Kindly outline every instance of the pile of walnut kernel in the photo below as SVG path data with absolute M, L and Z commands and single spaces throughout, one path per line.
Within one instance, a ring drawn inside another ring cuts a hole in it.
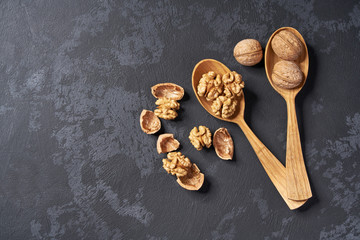
M 209 71 L 208 73 L 202 75 L 202 76 L 197 87 L 198 96 L 205 97 L 207 101 L 213 101 L 211 107 L 215 115 L 224 118 L 230 118 L 235 112 L 239 101 L 235 98 L 240 96 L 244 87 L 244 83 L 242 80 L 242 76 L 235 71 L 229 72 L 223 75 L 217 74 L 213 71 Z

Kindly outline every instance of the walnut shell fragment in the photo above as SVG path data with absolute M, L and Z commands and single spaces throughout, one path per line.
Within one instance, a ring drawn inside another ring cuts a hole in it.
M 144 109 L 141 113 L 140 116 L 140 125 L 142 130 L 147 134 L 153 134 L 159 131 L 161 127 L 161 122 L 160 120 L 152 111 Z
M 159 135 L 157 142 L 157 151 L 159 154 L 164 153 L 166 153 L 177 150 L 178 149 L 180 145 L 179 141 L 174 138 L 173 135 L 174 134 L 167 133 L 165 134 L 163 134 Z
M 182 187 L 185 189 L 193 191 L 199 190 L 202 186 L 204 182 L 204 174 L 200 172 L 200 171 L 196 164 L 194 163 L 193 163 L 190 169 L 190 170 L 186 176 L 180 177 L 177 178 L 177 183 Z
M 171 83 L 159 83 L 161 84 L 157 84 L 152 87 L 151 88 L 152 95 L 156 98 L 165 98 L 175 100 L 180 100 L 183 98 L 184 94 L 184 90 L 181 86 Z
M 234 151 L 234 148 L 233 141 L 230 134 L 229 133 L 226 128 L 219 128 L 219 129 L 215 131 L 213 138 L 213 143 L 216 153 L 218 157 L 224 160 L 232 160 Z

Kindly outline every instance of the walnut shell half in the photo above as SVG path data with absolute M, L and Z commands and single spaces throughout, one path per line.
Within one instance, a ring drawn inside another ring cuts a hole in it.
M 196 164 L 194 162 L 191 167 L 191 169 L 186 176 L 176 178 L 179 185 L 185 189 L 194 191 L 199 190 L 202 186 L 204 182 L 204 174 L 200 172 L 200 171 Z
M 165 133 L 167 134 L 163 134 L 159 135 L 157 142 L 157 151 L 159 154 L 164 153 L 166 153 L 177 150 L 179 148 L 180 144 L 173 136 L 173 134 Z
M 144 109 L 141 113 L 140 118 L 140 125 L 142 130 L 147 134 L 153 134 L 159 131 L 161 127 L 161 122 L 160 120 L 152 111 Z
M 213 138 L 213 143 L 216 153 L 221 159 L 226 160 L 232 160 L 233 156 L 234 148 L 233 141 L 229 133 L 226 128 L 219 128 L 219 129 L 215 131 Z
M 181 86 L 171 83 L 159 83 L 161 84 L 157 84 L 152 87 L 151 88 L 152 95 L 156 98 L 166 98 L 174 100 L 180 100 L 183 98 L 184 94 L 184 90 Z

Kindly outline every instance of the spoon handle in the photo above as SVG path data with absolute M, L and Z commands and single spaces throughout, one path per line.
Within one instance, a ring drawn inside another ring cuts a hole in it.
M 286 178 L 287 186 L 286 184 L 287 195 L 289 199 L 296 200 L 302 200 L 309 199 L 312 195 L 311 189 L 304 162 L 300 139 L 296 114 L 295 103 L 295 97 L 290 97 L 286 100 L 287 104 L 288 119 L 287 132 L 286 162 Z
M 245 135 L 250 143 L 260 162 L 268 175 L 270 179 L 288 206 L 291 210 L 296 209 L 303 205 L 307 200 L 298 201 L 294 201 L 287 198 L 286 191 L 286 172 L 285 168 L 282 164 L 255 135 L 246 123 L 244 119 L 240 119 L 237 123 L 242 130 Z

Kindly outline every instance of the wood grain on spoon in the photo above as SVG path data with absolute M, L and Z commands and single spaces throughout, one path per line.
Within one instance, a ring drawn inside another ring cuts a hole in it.
M 299 133 L 295 105 L 295 98 L 304 85 L 308 74 L 309 62 L 308 52 L 305 41 L 301 35 L 296 29 L 289 27 L 285 27 L 279 29 L 273 33 L 268 42 L 265 51 L 265 67 L 267 76 L 271 85 L 285 100 L 287 104 L 288 121 L 287 132 L 286 163 L 286 179 L 287 183 L 286 187 L 287 197 L 294 200 L 302 200 L 309 199 L 312 195 L 309 181 L 304 162 Z M 276 33 L 283 30 L 287 30 L 290 31 L 298 37 L 302 43 L 304 48 L 299 58 L 295 61 L 302 71 L 304 75 L 304 80 L 297 88 L 289 89 L 281 88 L 275 85 L 271 78 L 274 66 L 277 62 L 281 60 L 274 52 L 271 45 L 271 42 Z
M 212 102 L 207 101 L 205 97 L 200 97 L 197 93 L 197 86 L 202 75 L 210 71 L 213 71 L 219 74 L 224 74 L 230 71 L 224 64 L 212 59 L 206 59 L 199 62 L 194 68 L 192 76 L 192 85 L 196 96 L 202 106 L 213 116 L 219 119 L 238 124 L 249 141 L 252 147 L 269 177 L 280 194 L 290 209 L 294 209 L 298 208 L 304 204 L 307 200 L 299 201 L 294 201 L 287 198 L 286 191 L 286 176 L 285 167 L 279 161 L 266 147 L 256 136 L 247 125 L 244 119 L 245 100 L 243 93 L 239 98 L 239 106 L 232 118 L 226 119 L 216 116 L 212 111 L 211 106 Z

